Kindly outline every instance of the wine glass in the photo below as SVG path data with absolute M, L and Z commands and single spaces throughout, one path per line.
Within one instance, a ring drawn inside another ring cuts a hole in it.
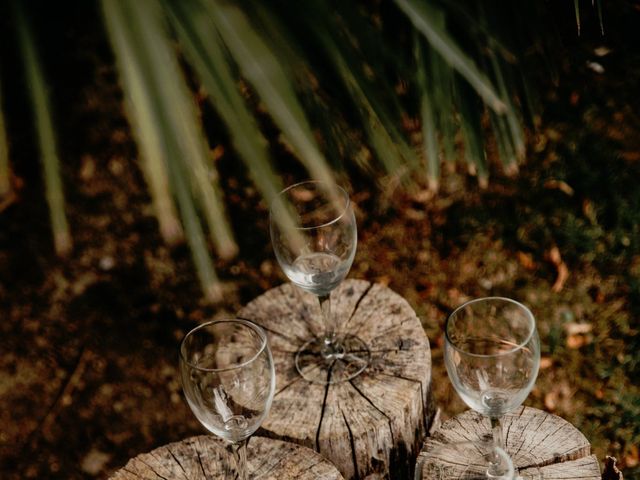
M 202 425 L 215 435 L 227 441 L 229 449 L 233 455 L 236 467 L 236 478 L 243 480 L 247 479 L 246 456 L 247 438 L 257 430 L 269 412 L 275 389 L 275 374 L 272 356 L 264 330 L 250 321 L 238 319 L 227 319 L 204 323 L 187 333 L 180 345 L 180 367 L 183 389 L 190 408 Z
M 335 184 L 316 181 L 305 181 L 285 188 L 273 201 L 270 212 L 270 230 L 272 243 L 277 260 L 287 277 L 298 287 L 317 296 L 324 321 L 324 333 L 321 338 L 309 339 L 297 352 L 295 362 L 298 372 L 309 381 L 322 384 L 337 383 L 353 379 L 369 365 L 370 353 L 365 343 L 356 336 L 339 332 L 340 319 L 331 314 L 330 294 L 346 276 L 355 257 L 357 242 L 357 227 L 349 197 L 345 190 Z M 294 219 L 293 224 L 287 224 L 287 219 Z
M 502 448 L 498 447 L 491 441 L 480 440 L 440 444 L 427 442 L 425 449 L 418 457 L 413 480 L 512 480 L 516 478 L 513 462 L 509 456 Z
M 507 451 L 503 437 L 502 422 L 503 416 L 520 406 L 532 389 L 538 373 L 540 361 L 540 345 L 534 317 L 530 310 L 520 303 L 511 299 L 499 297 L 488 297 L 473 300 L 461 305 L 448 317 L 445 328 L 445 340 L 444 357 L 448 374 L 457 393 L 470 408 L 490 418 L 493 440 L 497 448 Z

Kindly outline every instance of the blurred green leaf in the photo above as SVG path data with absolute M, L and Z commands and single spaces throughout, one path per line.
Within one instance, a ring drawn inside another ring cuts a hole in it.
M 481 187 L 487 186 L 488 178 L 488 171 L 485 154 L 484 143 L 484 135 L 481 122 L 481 111 L 476 103 L 477 99 L 466 83 L 459 80 L 456 84 L 457 99 L 461 114 L 461 131 L 462 129 L 465 148 L 465 157 L 470 169 L 471 173 L 477 175 L 478 181 Z
M 396 4 L 404 11 L 416 29 L 421 32 L 433 48 L 438 51 L 447 62 L 459 73 L 463 76 L 486 103 L 497 113 L 504 113 L 507 108 L 489 80 L 477 67 L 471 57 L 465 54 L 454 39 L 434 19 L 438 14 L 438 8 L 418 0 L 395 0 Z
M 41 158 L 43 163 L 45 187 L 56 253 L 61 256 L 67 256 L 72 251 L 72 241 L 65 211 L 63 184 L 60 172 L 61 169 L 49 97 L 41 66 L 36 49 L 32 31 L 24 12 L 22 2 L 14 0 L 12 4 L 15 16 L 20 47 L 24 64 L 30 97 L 35 117 L 35 126 Z
M 251 26 L 246 16 L 238 6 L 223 0 L 213 3 L 207 2 L 208 11 L 225 43 L 231 52 L 242 73 L 257 91 L 269 112 L 313 178 L 326 182 L 332 182 L 332 173 L 317 145 L 295 92 L 276 56 L 270 49 L 265 41 Z
M 439 152 L 436 128 L 435 95 L 432 87 L 432 83 L 434 79 L 429 77 L 427 57 L 425 59 L 425 47 L 422 42 L 422 39 L 418 37 L 415 42 L 415 52 L 417 68 L 417 82 L 421 96 L 420 103 L 420 112 L 422 128 L 422 137 L 423 149 L 427 165 L 428 181 L 430 186 L 433 190 L 437 190 L 440 168 Z
M 185 48 L 187 57 L 193 66 L 200 80 L 209 94 L 209 99 L 213 107 L 217 109 L 229 129 L 232 143 L 248 167 L 251 177 L 264 197 L 270 203 L 282 189 L 281 182 L 271 167 L 266 141 L 259 129 L 251 112 L 240 94 L 230 66 L 224 54 L 220 39 L 199 2 L 188 1 L 177 3 L 165 0 L 164 4 L 176 29 L 180 41 Z M 285 229 L 295 231 L 292 227 L 294 223 L 292 216 L 284 216 L 276 218 Z
M 528 105 L 528 115 L 535 111 L 534 98 L 527 91 L 523 52 L 530 52 L 528 33 L 536 34 L 540 19 L 535 7 L 504 7 L 495 1 L 471 4 L 463 1 L 396 0 L 389 3 L 347 3 L 312 0 L 305 2 L 242 0 L 147 0 L 143 1 L 103 0 L 103 11 L 122 78 L 126 104 L 163 237 L 171 244 L 182 239 L 182 220 L 203 284 L 216 281 L 208 255 L 204 232 L 209 233 L 219 255 L 228 258 L 238 251 L 225 212 L 224 196 L 194 98 L 184 75 L 208 93 L 207 99 L 222 121 L 230 142 L 263 197 L 270 202 L 283 187 L 269 155 L 269 140 L 282 139 L 313 178 L 331 182 L 333 168 L 354 161 L 381 185 L 390 179 L 421 183 L 425 176 L 433 189 L 437 186 L 442 158 L 453 160 L 460 156 L 457 151 L 462 139 L 467 162 L 483 186 L 489 175 L 485 144 L 491 146 L 493 136 L 506 169 L 514 169 L 518 159 L 523 159 L 525 144 L 520 105 Z M 256 118 L 266 111 L 280 132 L 265 137 Z M 420 129 L 426 166 L 416 153 Z M 542 52 L 537 42 L 531 51 Z M 253 105 L 253 91 L 260 105 Z
M 143 11 L 140 3 L 115 0 L 103 0 L 102 5 L 106 22 L 110 32 L 115 53 L 122 71 L 125 91 L 131 95 L 132 119 L 143 145 L 143 156 L 161 153 L 165 166 L 168 170 L 171 187 L 176 198 L 198 275 L 204 291 L 213 300 L 220 298 L 220 285 L 212 266 L 201 226 L 191 192 L 198 198 L 205 213 L 219 250 L 226 255 L 235 251 L 235 244 L 231 238 L 226 221 L 223 216 L 221 202 L 212 186 L 212 180 L 207 169 L 207 148 L 194 109 L 192 97 L 188 95 L 186 86 L 179 73 L 176 57 L 170 46 L 162 24 L 163 20 L 162 13 L 155 1 L 147 1 Z
M 596 0 L 598 18 L 601 31 L 601 35 L 604 35 L 604 25 L 603 21 L 602 4 L 601 0 Z
M 171 191 L 167 167 L 169 161 L 163 142 L 163 133 L 156 119 L 159 113 L 144 72 L 144 66 L 139 57 L 145 54 L 136 50 L 138 45 L 132 37 L 131 28 L 126 26 L 118 3 L 103 2 L 104 14 L 125 91 L 125 102 L 132 126 L 132 130 L 141 153 L 142 167 L 151 191 L 154 206 L 163 239 L 170 244 L 175 244 L 183 238 L 182 227 L 176 213 Z

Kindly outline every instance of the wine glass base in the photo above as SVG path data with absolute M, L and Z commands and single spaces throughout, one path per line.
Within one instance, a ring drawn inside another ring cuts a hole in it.
M 415 480 L 514 480 L 514 469 L 512 461 L 504 450 L 495 447 L 492 441 L 478 439 L 474 441 L 468 441 L 438 444 L 438 443 L 431 444 L 425 452 L 421 453 L 416 464 Z
M 353 335 L 346 335 L 337 342 L 327 345 L 322 338 L 315 338 L 305 343 L 296 353 L 295 362 L 296 368 L 302 377 L 309 382 L 326 385 L 348 381 L 358 376 L 370 364 L 371 354 L 364 341 Z

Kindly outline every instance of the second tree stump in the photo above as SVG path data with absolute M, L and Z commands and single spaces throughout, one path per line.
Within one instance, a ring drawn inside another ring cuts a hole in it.
M 311 447 L 330 460 L 347 479 L 372 477 L 408 478 L 412 469 L 422 438 L 426 435 L 433 413 L 431 387 L 431 358 L 428 340 L 414 311 L 404 299 L 384 286 L 360 280 L 346 280 L 331 294 L 332 311 L 340 320 L 339 331 L 356 335 L 366 342 L 371 353 L 371 363 L 364 372 L 350 381 L 327 385 L 309 382 L 300 376 L 295 367 L 295 352 L 310 338 L 321 335 L 324 329 L 317 298 L 288 283 L 273 289 L 250 302 L 237 316 L 255 321 L 267 331 L 275 362 L 277 378 L 276 392 L 270 413 L 262 426 L 261 434 Z
M 545 480 L 601 480 L 598 461 L 591 451 L 590 443 L 578 429 L 565 420 L 555 415 L 530 407 L 521 407 L 514 412 L 505 416 L 503 423 L 504 439 L 507 451 L 511 458 L 521 477 L 525 479 L 540 473 Z M 469 410 L 444 422 L 436 432 L 426 440 L 419 458 L 420 462 L 426 459 L 427 453 L 435 451 L 439 445 L 479 440 L 491 435 L 490 419 L 473 411 Z M 433 460 L 439 468 L 460 469 L 461 458 L 438 457 Z M 424 472 L 422 480 L 429 480 L 428 474 Z

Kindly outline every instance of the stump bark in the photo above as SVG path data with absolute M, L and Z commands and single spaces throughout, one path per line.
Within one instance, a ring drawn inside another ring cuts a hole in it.
M 339 320 L 339 332 L 355 335 L 365 341 L 371 353 L 371 362 L 364 372 L 350 381 L 327 385 L 309 382 L 300 376 L 295 367 L 295 353 L 309 338 L 321 336 L 324 330 L 317 298 L 289 284 L 272 289 L 250 303 L 240 311 L 238 316 L 252 320 L 262 326 L 267 332 L 275 363 L 277 380 L 276 391 L 270 414 L 264 422 L 260 434 L 300 444 L 315 450 L 330 460 L 346 478 L 409 478 L 422 440 L 427 433 L 433 413 L 431 389 L 431 360 L 429 344 L 419 319 L 406 301 L 386 287 L 360 280 L 346 280 L 331 294 L 332 312 Z
M 557 479 L 572 480 L 601 480 L 599 464 L 595 456 L 591 454 L 590 443 L 578 429 L 560 417 L 529 407 L 522 407 L 515 412 L 506 416 L 503 423 L 503 427 L 506 449 L 523 478 L 527 478 L 527 467 L 538 467 L 545 480 Z M 472 411 L 467 411 L 441 424 L 443 425 L 426 440 L 417 462 L 423 461 L 427 453 L 435 450 L 439 445 L 480 439 L 490 435 L 491 429 L 489 418 Z M 443 458 L 438 460 L 445 467 L 459 463 L 459 459 L 449 459 Z M 427 480 L 429 476 L 425 473 L 422 479 Z
M 223 441 L 212 436 L 197 436 L 160 447 L 148 453 L 139 455 L 131 460 L 109 479 L 114 480 L 158 480 L 162 479 L 173 480 L 209 480 L 229 478 L 229 467 L 233 466 L 230 456 Z M 316 480 L 339 480 L 343 478 L 335 467 L 331 463 L 315 452 L 301 446 L 268 438 L 251 437 L 248 444 L 247 459 L 250 478 L 258 480 L 287 480 L 291 479 Z

